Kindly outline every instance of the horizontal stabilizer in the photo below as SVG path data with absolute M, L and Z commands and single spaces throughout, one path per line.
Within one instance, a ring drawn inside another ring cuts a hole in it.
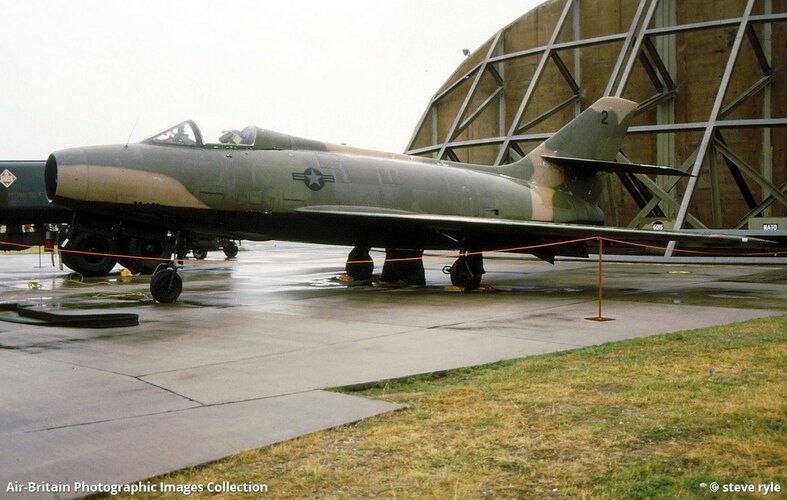
M 691 174 L 669 167 L 642 164 L 624 163 L 609 161 L 542 155 L 543 158 L 561 167 L 574 169 L 572 173 L 592 175 L 598 172 L 631 173 L 690 177 Z

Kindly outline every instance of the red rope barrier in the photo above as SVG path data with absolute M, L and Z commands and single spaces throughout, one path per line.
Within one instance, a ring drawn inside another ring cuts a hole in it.
M 526 252 L 532 250 L 571 245 L 593 241 L 598 241 L 600 245 L 605 241 L 611 243 L 637 248 L 660 251 L 666 251 L 667 246 L 661 246 L 596 236 L 532 245 L 487 250 L 483 251 L 467 252 L 465 256 L 472 256 L 490 252 L 501 253 Z M 750 257 L 787 256 L 787 251 L 756 252 L 738 253 L 733 254 L 683 249 L 675 249 L 676 252 L 692 255 L 714 257 L 728 256 L 739 257 Z M 173 259 L 160 257 L 148 257 L 115 253 L 93 252 L 59 248 L 58 252 L 85 255 L 90 255 L 120 259 L 128 259 L 145 260 L 161 262 L 168 262 Z M 385 259 L 384 262 L 403 262 L 424 260 L 420 257 L 406 257 L 391 259 Z M 24 249 L 40 245 L 33 245 L 4 241 L 0 240 L 0 244 L 19 247 Z M 206 263 L 225 262 L 225 260 L 209 259 L 187 259 L 191 262 L 202 262 Z M 373 260 L 367 259 L 363 260 L 346 260 L 346 264 L 364 264 L 373 263 Z M 432 256 L 438 258 L 459 258 L 461 253 L 452 253 L 450 254 Z

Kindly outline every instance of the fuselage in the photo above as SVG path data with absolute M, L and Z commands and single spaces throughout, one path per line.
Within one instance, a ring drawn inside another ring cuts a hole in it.
M 298 211 L 304 207 L 327 206 L 353 210 L 580 223 L 603 223 L 603 213 L 595 204 L 569 193 L 534 181 L 501 174 L 502 169 L 369 151 L 309 141 L 267 149 L 242 145 L 161 143 L 150 140 L 136 144 L 79 148 L 54 152 L 46 166 L 47 195 L 55 204 L 85 213 L 113 214 L 120 218 L 159 226 L 174 230 L 181 229 L 247 239 L 274 239 L 347 245 L 400 246 L 404 243 L 417 248 L 454 248 L 456 244 L 437 232 L 410 235 L 406 229 L 345 227 L 311 223 L 310 216 Z

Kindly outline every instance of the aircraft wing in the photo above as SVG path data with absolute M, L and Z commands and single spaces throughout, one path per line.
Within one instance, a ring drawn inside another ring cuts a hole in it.
M 510 250 L 519 245 L 556 242 L 598 237 L 631 242 L 667 243 L 671 241 L 688 242 L 704 246 L 727 247 L 768 245 L 773 242 L 757 238 L 704 231 L 676 230 L 646 230 L 604 226 L 518 220 L 434 214 L 424 214 L 393 210 L 382 210 L 375 207 L 310 206 L 299 208 L 297 212 L 309 214 L 317 220 L 322 219 L 327 222 L 368 227 L 373 226 L 410 228 L 415 232 L 440 232 L 449 238 L 464 235 L 471 235 L 476 242 L 483 242 L 484 250 Z M 496 244 L 505 246 L 499 248 L 488 248 Z

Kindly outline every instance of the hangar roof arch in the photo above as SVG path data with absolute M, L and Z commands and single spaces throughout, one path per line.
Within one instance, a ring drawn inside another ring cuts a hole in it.
M 787 217 L 787 3 L 783 0 L 719 0 L 711 10 L 703 0 L 548 0 L 499 31 L 465 60 L 433 96 L 414 131 L 406 150 L 408 154 L 494 165 L 515 161 L 601 96 L 616 95 L 641 103 L 618 160 L 669 165 L 694 174 L 689 180 L 620 174 L 622 183 L 608 182 L 604 205 L 610 224 L 638 227 L 657 217 L 677 227 L 743 229 L 764 217 Z

